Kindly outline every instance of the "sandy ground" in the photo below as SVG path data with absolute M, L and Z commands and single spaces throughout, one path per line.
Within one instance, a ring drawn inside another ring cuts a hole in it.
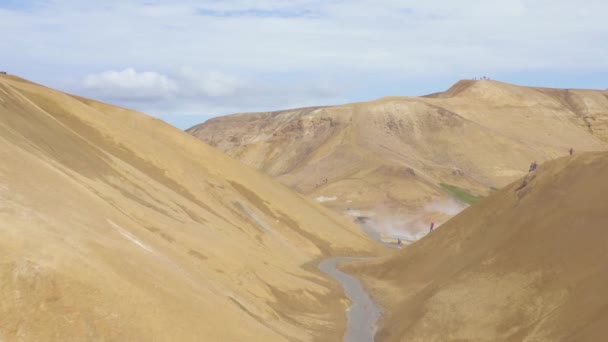
M 338 255 L 375 256 L 377 248 L 356 225 L 312 200 L 305 199 L 274 180 L 230 158 L 180 130 L 140 113 L 59 92 L 10 75 L 0 75 L 0 260 L 0 341 L 122 340 L 127 341 L 328 341 L 341 339 L 346 324 L 344 313 L 348 301 L 339 285 L 317 269 L 318 260 Z

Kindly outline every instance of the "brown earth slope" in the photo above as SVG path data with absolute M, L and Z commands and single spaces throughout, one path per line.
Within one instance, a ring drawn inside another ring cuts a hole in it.
M 338 286 L 316 270 L 316 261 L 324 256 L 362 254 L 375 249 L 354 225 L 320 206 L 169 125 L 138 113 L 65 94 L 4 74 L 0 78 L 0 273 L 0 340 L 82 340 L 167 341 L 336 340 L 343 334 L 346 300 Z
M 188 132 L 247 164 L 272 176 L 288 186 L 337 210 L 355 215 L 383 215 L 388 219 L 424 211 L 435 218 L 451 216 L 458 208 L 450 203 L 441 203 L 451 195 L 442 184 L 454 185 L 473 195 L 484 196 L 524 175 L 532 161 L 543 161 L 565 155 L 572 146 L 577 151 L 607 150 L 608 144 L 608 92 L 591 90 L 566 90 L 522 87 L 494 81 L 461 81 L 445 92 L 424 97 L 391 97 L 369 102 L 330 107 L 309 108 L 267 113 L 241 114 L 215 118 L 191 128 Z
M 603 341 L 608 334 L 608 297 L 605 290 L 608 286 L 608 153 L 592 153 L 563 158 L 542 165 L 534 172 L 461 213 L 436 231 L 396 255 L 356 268 L 388 310 L 378 335 L 380 341 Z

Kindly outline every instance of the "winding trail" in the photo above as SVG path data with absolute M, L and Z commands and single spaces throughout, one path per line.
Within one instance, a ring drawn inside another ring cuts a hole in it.
M 349 261 L 366 260 L 370 258 L 339 257 L 323 260 L 319 265 L 320 270 L 333 278 L 341 284 L 347 297 L 351 300 L 352 304 L 347 311 L 347 326 L 343 341 L 348 342 L 367 342 L 374 341 L 374 336 L 377 329 L 377 322 L 381 315 L 380 309 L 371 298 L 358 279 L 343 272 L 337 269 L 337 264 L 343 261 Z

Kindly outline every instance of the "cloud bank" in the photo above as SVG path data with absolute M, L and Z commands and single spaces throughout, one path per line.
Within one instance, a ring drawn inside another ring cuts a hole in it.
M 384 0 L 373 1 L 309 0 L 225 0 L 151 0 L 88 2 L 73 0 L 0 1 L 0 30 L 6 33 L 0 46 L 2 68 L 63 89 L 165 115 L 191 113 L 220 114 L 229 111 L 247 111 L 358 100 L 393 94 L 419 94 L 443 89 L 458 79 L 483 75 L 529 83 L 569 87 L 606 85 L 603 81 L 608 73 L 608 26 L 605 19 L 608 3 L 602 0 L 567 1 L 563 0 L 517 0 L 490 2 L 483 0 L 442 1 Z
M 229 96 L 236 92 L 240 86 L 240 82 L 236 77 L 213 71 L 202 73 L 188 67 L 182 67 L 175 74 L 170 76 L 151 71 L 145 71 L 139 72 L 133 68 L 106 71 L 86 76 L 83 81 L 84 89 L 91 92 L 99 94 L 104 97 L 113 100 L 159 101 L 173 98 L 192 97 L 210 97 Z

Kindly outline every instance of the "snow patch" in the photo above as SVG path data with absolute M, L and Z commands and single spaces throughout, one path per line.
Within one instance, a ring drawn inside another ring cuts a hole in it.
M 316 198 L 317 201 L 321 203 L 326 202 L 335 201 L 339 198 L 336 196 L 329 196 L 331 197 L 325 196 L 320 196 Z
M 149 246 L 141 241 L 131 233 L 126 230 L 112 221 L 111 220 L 107 220 L 109 224 L 113 226 L 120 234 L 136 245 L 148 252 L 157 255 L 159 254 L 153 249 Z

